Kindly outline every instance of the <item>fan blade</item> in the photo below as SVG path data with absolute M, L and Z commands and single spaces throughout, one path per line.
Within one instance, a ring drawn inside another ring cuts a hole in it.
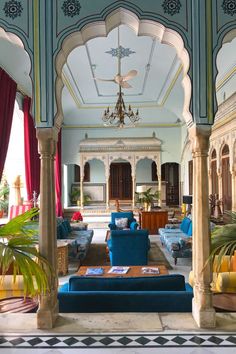
M 133 70 L 129 71 L 126 75 L 123 76 L 123 81 L 127 81 L 131 79 L 137 75 L 138 74 L 137 70 Z
M 121 75 L 116 75 L 114 81 L 118 84 L 123 88 L 131 88 L 132 86 L 123 80 L 123 76 Z
M 124 81 L 121 81 L 119 85 L 123 88 L 131 88 L 132 86 L 128 83 Z
M 113 79 L 106 79 L 96 78 L 94 77 L 93 79 L 98 81 L 102 81 L 115 82 L 115 80 Z

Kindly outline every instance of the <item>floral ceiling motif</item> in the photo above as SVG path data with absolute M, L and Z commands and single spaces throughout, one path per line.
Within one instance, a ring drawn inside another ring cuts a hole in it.
M 232 16 L 236 14 L 236 0 L 224 0 L 221 5 L 223 9 L 224 13 L 225 13 Z
M 65 0 L 61 8 L 65 16 L 73 17 L 77 15 L 79 15 L 81 7 L 80 2 L 77 0 Z
M 180 12 L 180 10 L 181 6 L 182 6 L 180 1 L 178 0 L 165 0 L 162 5 L 163 9 L 164 9 L 164 13 L 167 13 L 172 16 Z
M 117 57 L 121 59 L 125 57 L 127 57 L 131 54 L 135 53 L 136 52 L 129 49 L 131 48 L 125 48 L 120 45 L 119 47 L 115 48 L 111 48 L 111 50 L 109 51 L 104 52 L 110 54 L 114 57 Z
M 3 11 L 5 12 L 5 16 L 8 17 L 9 17 L 14 20 L 16 17 L 21 16 L 21 14 L 23 10 L 23 8 L 20 1 L 12 0 L 8 1 L 6 1 L 4 6 Z

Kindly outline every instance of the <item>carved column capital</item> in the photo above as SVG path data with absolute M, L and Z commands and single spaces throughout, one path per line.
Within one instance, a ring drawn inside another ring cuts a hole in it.
M 208 156 L 209 146 L 209 137 L 211 133 L 211 126 L 207 125 L 208 126 L 202 125 L 196 125 L 196 124 L 189 128 L 189 137 L 191 142 L 191 146 L 193 157 Z
M 36 131 L 36 136 L 38 140 L 38 149 L 41 156 L 43 155 L 48 156 L 55 156 L 56 152 L 56 148 L 58 139 L 58 130 L 54 128 L 37 128 Z

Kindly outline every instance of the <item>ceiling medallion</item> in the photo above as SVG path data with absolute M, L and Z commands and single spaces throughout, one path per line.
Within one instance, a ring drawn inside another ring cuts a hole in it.
M 23 10 L 23 8 L 20 1 L 12 0 L 5 2 L 5 4 L 3 10 L 5 12 L 5 16 L 14 19 L 19 16 L 21 16 L 21 14 Z
M 172 16 L 180 12 L 180 10 L 181 6 L 182 6 L 180 1 L 178 0 L 165 0 L 162 5 L 163 9 L 164 9 L 164 13 L 167 13 Z
M 221 5 L 223 9 L 224 13 L 232 16 L 236 14 L 236 0 L 224 0 Z
M 130 50 L 130 48 L 125 48 L 120 45 L 119 47 L 115 48 L 111 48 L 111 50 L 109 51 L 104 52 L 112 55 L 112 57 L 117 57 L 121 59 L 125 57 L 129 57 L 130 54 L 133 54 L 137 52 Z
M 77 0 L 65 0 L 61 8 L 63 11 L 65 16 L 73 17 L 77 15 L 79 15 L 81 7 L 80 2 Z

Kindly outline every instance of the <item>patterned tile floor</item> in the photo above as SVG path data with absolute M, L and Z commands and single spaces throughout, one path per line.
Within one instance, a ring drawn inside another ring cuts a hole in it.
M 181 334 L 177 333 L 161 334 L 129 334 L 125 335 L 116 334 L 108 335 L 48 335 L 4 335 L 0 336 L 0 352 L 5 354 L 18 352 L 31 353 L 63 353 L 68 352 L 72 353 L 87 352 L 87 350 L 91 350 L 96 353 L 101 353 L 105 350 L 109 353 L 121 353 L 126 351 L 132 353 L 139 353 L 143 352 L 156 353 L 158 348 L 158 353 L 176 352 L 177 353 L 224 353 L 222 352 L 232 353 L 236 351 L 236 334 L 235 333 L 185 333 Z

